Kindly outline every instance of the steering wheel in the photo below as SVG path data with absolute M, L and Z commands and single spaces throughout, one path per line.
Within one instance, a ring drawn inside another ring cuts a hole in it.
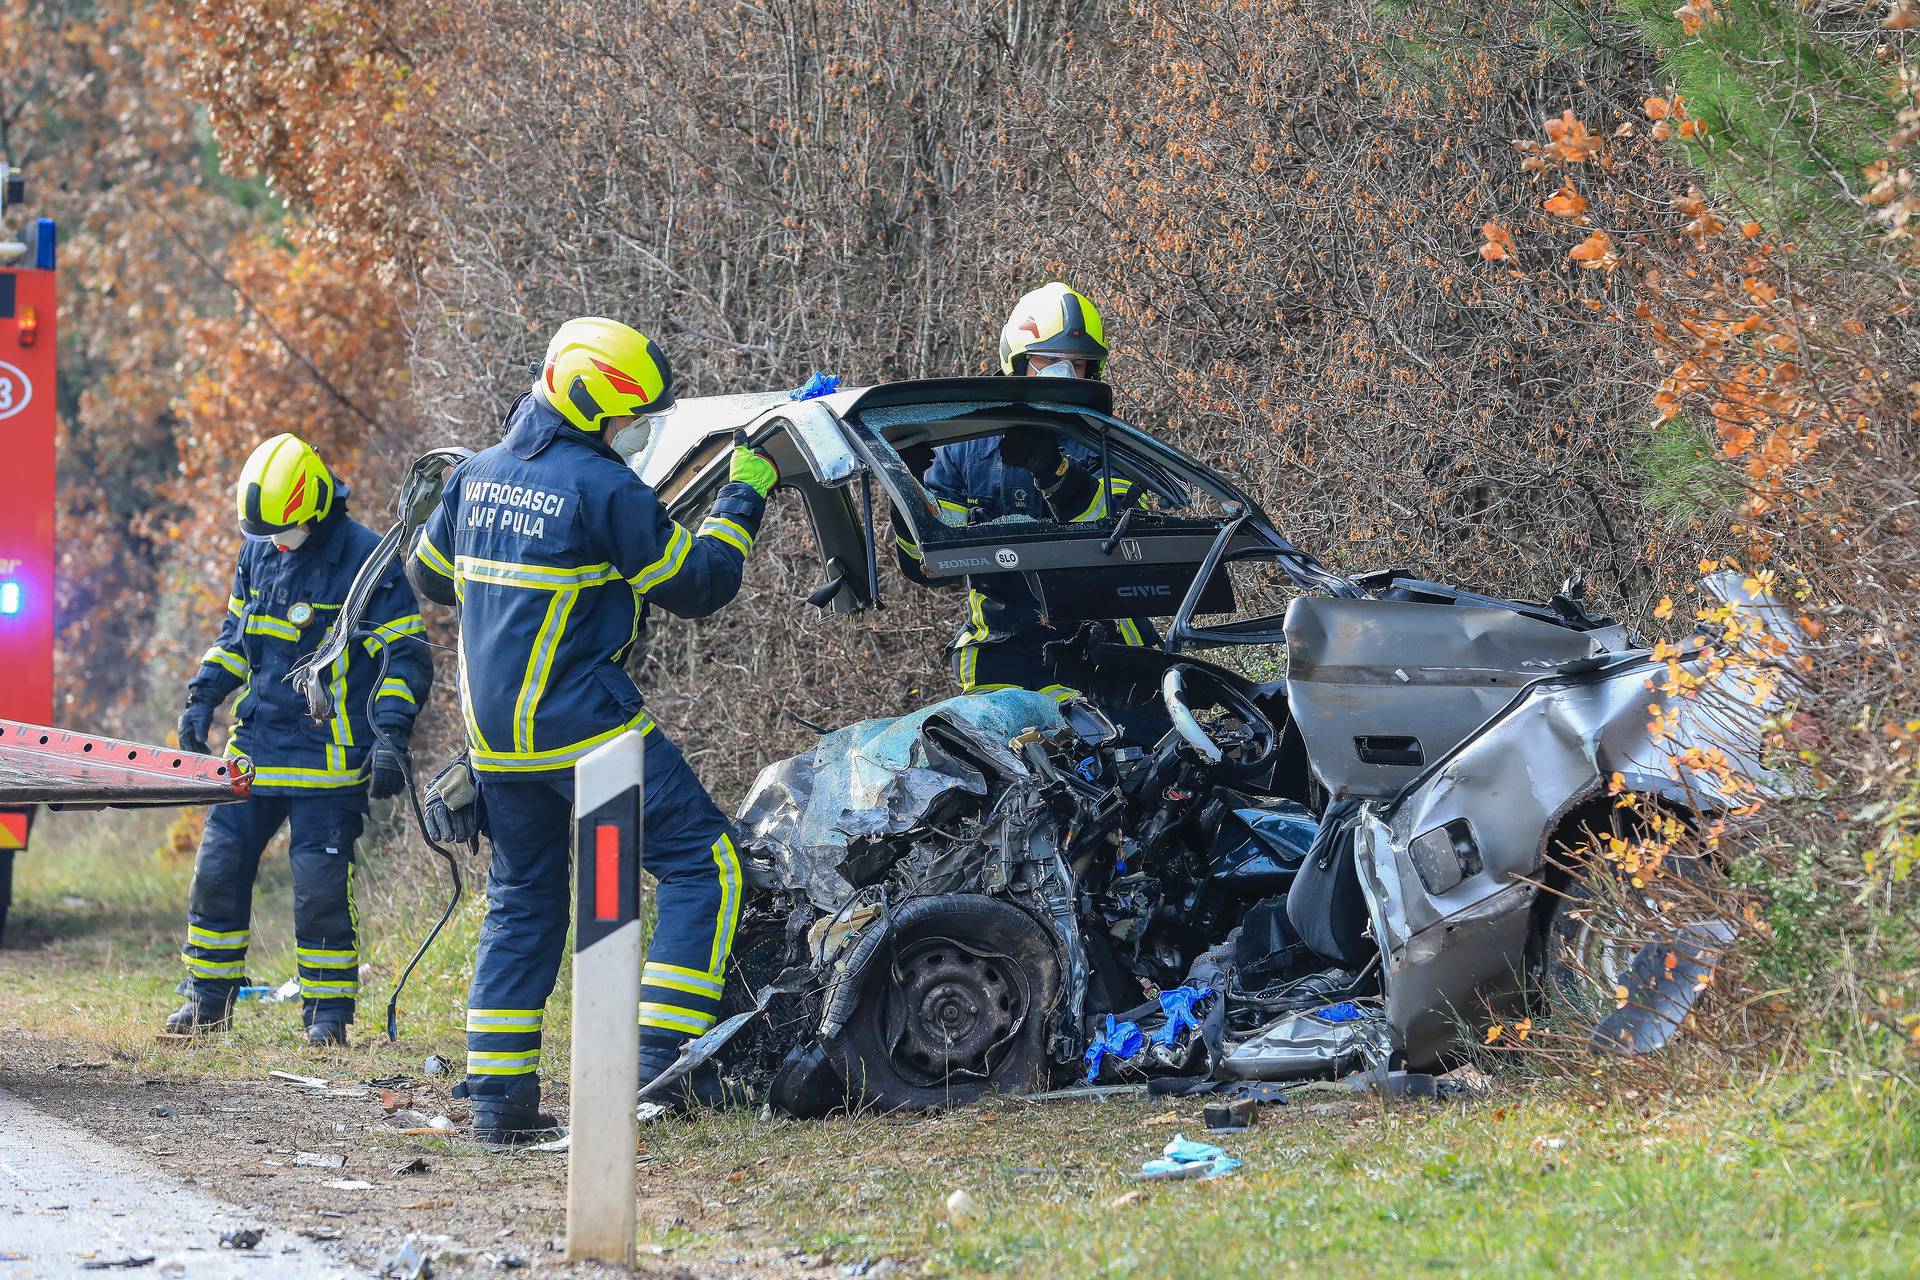
M 1280 737 L 1276 727 L 1241 686 L 1206 668 L 1180 663 L 1168 668 L 1161 682 L 1162 699 L 1176 733 L 1208 764 L 1234 776 L 1253 777 L 1270 767 L 1278 752 Z M 1223 745 L 1202 728 L 1191 709 L 1192 705 L 1221 707 L 1245 725 L 1242 740 Z M 1227 759 L 1229 746 L 1238 753 L 1238 759 Z

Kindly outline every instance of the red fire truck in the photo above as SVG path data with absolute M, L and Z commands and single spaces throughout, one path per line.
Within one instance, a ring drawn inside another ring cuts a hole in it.
M 55 545 L 55 442 L 57 317 L 55 292 L 56 228 L 52 219 L 15 216 L 25 200 L 24 178 L 0 162 L 0 718 L 46 725 L 52 718 Z M 0 905 L 7 899 L 13 854 L 26 847 L 33 809 L 0 809 Z

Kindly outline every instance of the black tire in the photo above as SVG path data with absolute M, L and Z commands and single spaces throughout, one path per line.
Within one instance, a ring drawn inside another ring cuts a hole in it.
M 1008 902 L 973 894 L 954 894 L 912 901 L 897 913 L 889 936 L 862 976 L 858 1004 L 841 1032 L 826 1044 L 827 1053 L 855 1098 L 882 1112 L 929 1110 L 964 1104 L 993 1091 L 1025 1091 L 1045 1086 L 1048 1074 L 1048 1025 L 1061 988 L 1061 963 L 1047 928 Z
M 1544 993 L 1556 1009 L 1583 1018 L 1604 1016 L 1616 1007 L 1616 988 L 1625 983 L 1630 963 L 1656 931 L 1665 932 L 1679 925 L 1658 909 L 1649 890 L 1636 889 L 1617 867 L 1587 858 L 1552 878 L 1558 889 L 1550 890 L 1549 913 L 1541 938 L 1539 976 Z M 1668 876 L 1700 886 L 1710 873 L 1697 857 L 1675 854 L 1668 863 Z M 1612 832 L 1630 838 L 1638 834 L 1629 823 L 1614 821 Z

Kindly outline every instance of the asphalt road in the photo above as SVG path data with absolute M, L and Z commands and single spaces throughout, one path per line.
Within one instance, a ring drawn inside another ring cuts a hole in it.
M 189 1280 L 265 1280 L 324 1280 L 361 1274 L 325 1254 L 319 1246 L 284 1231 L 271 1231 L 249 1252 L 222 1247 L 222 1232 L 264 1225 L 240 1208 L 215 1199 L 129 1152 L 34 1108 L 0 1088 L 0 1280 L 58 1278 L 123 1274 L 185 1277 Z

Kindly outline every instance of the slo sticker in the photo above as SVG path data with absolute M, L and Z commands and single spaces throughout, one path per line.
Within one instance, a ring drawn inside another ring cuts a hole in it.
M 1000 548 L 995 555 L 995 562 L 1003 569 L 1016 569 L 1019 564 L 1019 556 L 1012 548 Z
M 0 420 L 10 418 L 25 408 L 32 398 L 33 388 L 25 373 L 17 367 L 0 360 Z

